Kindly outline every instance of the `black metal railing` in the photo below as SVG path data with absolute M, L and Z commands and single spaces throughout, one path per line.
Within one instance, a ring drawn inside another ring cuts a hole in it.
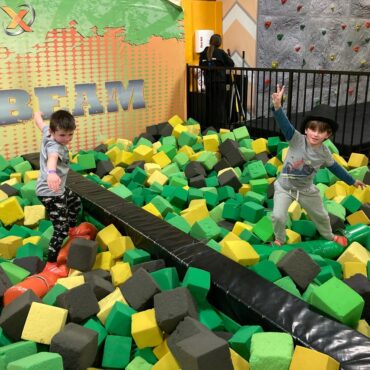
M 207 97 L 207 85 L 209 94 L 216 75 L 217 80 L 222 73 L 226 77 L 222 85 L 225 90 L 225 98 L 224 107 L 226 114 L 222 127 L 231 128 L 246 125 L 252 137 L 280 135 L 279 130 L 272 116 L 271 107 L 271 95 L 276 89 L 276 84 L 285 85 L 285 98 L 284 107 L 293 125 L 299 129 L 304 114 L 318 104 L 328 104 L 336 108 L 336 118 L 339 128 L 332 140 L 344 156 L 348 156 L 353 152 L 361 152 L 368 155 L 370 148 L 370 72 L 360 72 L 255 68 L 229 68 L 215 67 L 211 70 L 207 67 L 187 66 L 187 114 L 201 123 L 203 127 L 212 126 L 220 128 L 219 123 L 215 125 L 207 111 L 215 108 Z

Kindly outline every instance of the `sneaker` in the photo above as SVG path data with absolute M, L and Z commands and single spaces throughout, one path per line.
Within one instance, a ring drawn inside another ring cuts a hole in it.
M 68 276 L 69 270 L 67 266 L 65 265 L 57 265 L 57 262 L 47 262 L 44 268 L 43 272 L 46 272 L 54 275 L 59 278 L 62 278 Z
M 276 239 L 275 241 L 271 243 L 271 246 L 275 246 L 282 247 L 283 245 L 283 243 Z
M 334 234 L 333 241 L 339 244 L 343 247 L 347 247 L 348 243 L 348 241 L 346 237 L 337 235 L 335 235 Z

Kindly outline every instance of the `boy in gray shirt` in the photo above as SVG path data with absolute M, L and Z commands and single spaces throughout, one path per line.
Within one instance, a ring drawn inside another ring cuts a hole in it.
M 35 112 L 34 117 L 35 123 L 42 133 L 42 140 L 40 150 L 40 173 L 36 187 L 36 194 L 46 209 L 53 226 L 54 230 L 49 246 L 47 262 L 45 269 L 61 276 L 66 276 L 68 273 L 66 266 L 57 266 L 57 257 L 70 228 L 76 226 L 77 217 L 81 207 L 81 199 L 74 193 L 65 187 L 66 180 L 69 169 L 69 152 L 67 146 L 71 141 L 76 127 L 74 118 L 68 111 L 60 110 L 53 113 L 50 118 L 50 126 L 46 125 L 43 120 L 41 112 Z
M 293 128 L 281 107 L 281 103 L 284 92 L 284 86 L 277 85 L 277 92 L 272 94 L 273 112 L 275 118 L 286 139 L 289 143 L 289 147 L 280 176 L 275 182 L 274 205 L 272 216 L 275 238 L 274 244 L 280 246 L 286 242 L 286 224 L 288 208 L 294 200 L 300 203 L 316 226 L 318 231 L 325 239 L 334 241 L 346 248 L 348 240 L 343 236 L 333 234 L 328 213 L 325 209 L 318 188 L 312 183 L 316 173 L 322 166 L 327 167 L 336 177 L 350 185 L 363 188 L 366 186 L 362 181 L 356 180 L 333 159 L 329 149 L 322 143 L 327 139 L 337 130 L 338 126 L 333 117 L 333 108 L 323 105 L 316 107 L 306 116 L 304 124 L 305 136 Z

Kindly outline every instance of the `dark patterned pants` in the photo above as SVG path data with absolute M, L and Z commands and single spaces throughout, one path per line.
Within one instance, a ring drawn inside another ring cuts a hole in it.
M 77 219 L 81 206 L 81 201 L 79 197 L 67 188 L 62 196 L 39 196 L 40 200 L 45 207 L 53 226 L 54 230 L 52 237 L 49 244 L 48 255 L 48 262 L 55 262 L 64 240 L 67 236 L 70 227 L 76 226 Z

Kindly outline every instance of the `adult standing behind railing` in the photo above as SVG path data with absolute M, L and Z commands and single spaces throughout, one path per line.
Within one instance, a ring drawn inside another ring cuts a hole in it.
M 220 48 L 222 42 L 221 35 L 215 34 L 210 37 L 210 45 L 204 49 L 200 55 L 199 64 L 200 66 L 209 67 L 204 72 L 204 79 L 206 90 L 206 125 L 215 127 L 217 129 L 221 128 L 226 122 L 226 73 L 224 68 L 214 68 L 217 67 L 233 67 L 234 63 L 224 50 Z

